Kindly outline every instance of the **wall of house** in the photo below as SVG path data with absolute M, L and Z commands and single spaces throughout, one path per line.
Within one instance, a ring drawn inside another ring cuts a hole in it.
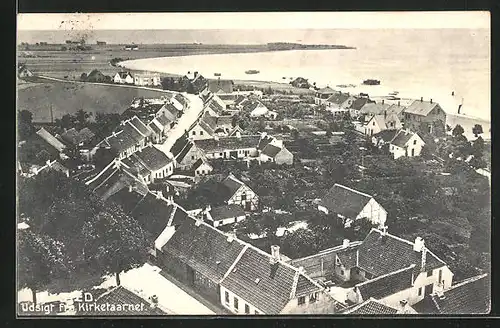
M 285 164 L 288 165 L 292 165 L 293 163 L 293 154 L 285 148 L 281 148 L 283 149 L 276 155 L 274 159 L 276 163 L 276 164 L 281 165 Z
M 213 138 L 208 132 L 198 125 L 197 125 L 190 131 L 189 132 L 189 137 L 193 140 L 202 140 L 211 139 Z
M 213 226 L 216 227 L 234 223 L 236 218 L 236 222 L 240 222 L 244 220 L 247 217 L 244 215 L 241 216 L 228 218 L 221 220 L 215 221 L 214 219 L 213 224 Z
M 316 300 L 314 301 L 311 300 L 312 293 L 309 295 L 305 295 L 305 303 L 298 306 L 298 297 L 293 299 L 288 302 L 280 313 L 281 314 L 312 314 L 310 313 L 319 314 L 333 314 L 335 311 L 335 302 L 330 296 L 325 294 L 324 292 L 318 291 L 316 294 Z
M 412 149 L 414 149 L 414 156 L 420 156 L 420 154 L 424 144 L 423 143 L 422 139 L 416 135 L 413 135 L 411 139 L 408 142 L 408 152 L 407 156 L 410 157 L 412 157 Z
M 180 168 L 184 168 L 188 167 L 191 168 L 192 166 L 200 157 L 199 151 L 197 147 L 196 146 L 192 146 L 191 148 L 180 163 L 178 163 Z
M 246 204 L 250 202 L 250 210 L 253 211 L 258 209 L 258 201 L 259 203 L 258 195 L 255 194 L 251 189 L 246 186 L 242 186 L 228 201 L 228 204 L 237 204 L 241 205 L 246 211 Z M 242 200 L 242 196 L 244 193 L 246 196 L 246 200 Z
M 202 274 L 198 272 L 195 271 L 194 278 L 194 285 L 195 289 L 212 300 L 217 301 L 218 301 L 219 297 L 219 284 L 206 277 Z
M 371 198 L 369 202 L 367 203 L 363 209 L 358 215 L 356 218 L 356 220 L 363 218 L 365 218 L 369 219 L 372 223 L 373 224 L 377 224 L 381 227 L 386 221 L 387 217 L 387 213 L 378 202 L 375 201 L 375 199 Z
M 427 116 L 416 115 L 409 113 L 404 114 L 405 127 L 409 128 L 415 131 L 418 131 L 422 123 L 428 123 L 426 124 L 433 123 L 439 121 L 444 125 L 446 121 L 446 114 L 438 104 Z
M 209 174 L 213 171 L 213 168 L 205 163 L 202 164 L 202 165 L 198 167 L 195 171 L 195 176 L 199 176 Z
M 336 263 L 335 268 L 334 270 L 337 277 L 344 281 L 349 281 L 351 278 L 351 270 L 346 268 L 340 261 L 340 260 L 336 254 L 335 259 Z
M 365 127 L 365 135 L 366 135 L 370 136 L 378 133 L 382 130 L 381 128 L 375 120 L 376 119 L 371 119 L 367 124 Z
M 167 272 L 173 276 L 177 279 L 187 284 L 187 266 L 182 262 L 176 258 L 165 252 L 157 250 L 157 263 L 159 267 Z
M 245 304 L 249 305 L 249 314 L 266 314 L 261 310 L 257 308 L 239 296 L 220 285 L 220 303 L 227 309 L 234 314 L 241 314 L 245 315 Z M 235 308 L 234 303 L 234 298 L 238 299 L 238 309 Z M 226 291 L 229 297 L 228 302 L 226 302 Z
M 403 148 L 396 146 L 392 144 L 389 145 L 389 150 L 391 154 L 393 154 L 394 159 L 397 159 L 406 155 L 406 150 Z
M 155 179 L 160 179 L 165 178 L 171 175 L 173 172 L 174 167 L 173 162 L 171 162 L 167 164 L 167 165 L 160 169 L 155 171 L 152 171 L 150 177 L 150 178 L 153 183 Z

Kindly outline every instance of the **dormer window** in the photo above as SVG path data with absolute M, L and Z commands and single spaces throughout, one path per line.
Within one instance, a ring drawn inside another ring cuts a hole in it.
M 311 294 L 309 298 L 309 302 L 312 303 L 316 302 L 318 297 L 318 292 L 314 292 L 316 293 Z
M 298 305 L 302 305 L 305 304 L 305 296 L 302 296 L 298 298 Z

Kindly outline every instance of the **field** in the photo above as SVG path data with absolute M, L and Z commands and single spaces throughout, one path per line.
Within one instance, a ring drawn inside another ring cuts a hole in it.
M 158 97 L 165 94 L 163 92 L 136 88 L 128 88 L 111 85 L 96 85 L 79 83 L 63 82 L 52 82 L 36 83 L 19 88 L 18 95 L 18 110 L 28 110 L 33 112 L 33 122 L 50 122 L 51 118 L 50 111 L 52 105 L 54 120 L 61 117 L 67 113 L 74 113 L 80 109 L 90 112 L 121 113 L 129 106 L 134 98 L 139 97 Z

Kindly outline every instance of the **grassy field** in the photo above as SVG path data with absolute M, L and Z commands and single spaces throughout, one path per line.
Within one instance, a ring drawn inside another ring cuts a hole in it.
M 74 113 L 80 109 L 90 112 L 122 113 L 130 104 L 135 97 L 142 97 L 149 98 L 158 97 L 165 94 L 160 91 L 147 90 L 134 88 L 127 88 L 111 85 L 97 85 L 66 82 L 52 82 L 34 83 L 29 85 L 25 85 L 18 90 L 18 110 L 28 110 L 33 112 L 33 122 L 50 122 L 51 118 L 50 111 L 51 105 L 53 110 L 54 119 L 62 117 L 65 113 Z

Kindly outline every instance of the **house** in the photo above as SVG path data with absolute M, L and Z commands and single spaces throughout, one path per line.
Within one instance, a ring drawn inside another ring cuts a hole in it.
M 213 139 L 199 140 L 194 141 L 197 150 L 201 152 L 197 154 L 199 157 L 201 153 L 205 155 L 207 159 L 246 159 L 257 158 L 259 154 L 257 149 L 261 136 L 257 135 L 242 135 L 236 133 L 236 136 L 226 137 L 217 137 Z M 196 156 L 196 154 L 192 154 L 191 156 Z M 197 158 L 193 159 L 197 161 Z
M 48 144 L 61 153 L 62 152 L 66 149 L 66 146 L 54 136 L 46 130 L 42 128 L 35 133 Z
M 138 174 L 147 184 L 155 182 L 156 179 L 163 179 L 171 175 L 174 169 L 174 161 L 164 153 L 153 146 L 151 145 L 139 150 L 128 157 L 121 160 L 122 164 L 127 168 Z
M 383 130 L 377 133 L 372 136 L 372 144 L 380 148 L 385 145 L 388 145 L 394 138 L 398 132 L 400 130 L 396 130 L 390 129 L 392 130 Z
M 409 131 L 405 129 L 398 130 L 398 132 L 390 142 L 389 145 L 389 152 L 394 155 L 394 160 L 403 156 L 409 157 L 420 156 L 421 151 L 425 143 L 421 137 L 416 133 Z
M 190 85 L 192 88 L 192 90 L 184 90 L 187 91 L 193 91 L 194 94 L 197 94 L 201 92 L 205 89 L 207 85 L 207 81 L 199 72 L 195 71 L 194 72 L 188 71 L 188 73 L 182 77 L 182 80 L 184 80 L 184 84 Z
M 357 99 L 348 93 L 337 92 L 333 94 L 323 103 L 326 105 L 326 110 L 330 111 L 335 114 L 338 114 L 344 112 L 349 112 L 348 108 L 353 104 L 353 102 Z
M 125 45 L 124 49 L 128 51 L 132 50 L 136 51 L 140 49 L 139 48 L 138 45 L 134 44 L 130 44 L 132 45 Z
M 385 103 L 383 99 L 380 103 L 372 102 L 367 102 L 359 111 L 360 116 L 364 116 L 365 118 L 364 123 L 368 122 L 371 118 L 371 116 L 384 114 L 391 105 Z
M 308 79 L 302 78 L 303 77 L 298 77 L 293 80 L 294 81 L 289 82 L 291 85 L 297 88 L 302 88 L 309 89 L 310 87 L 310 83 L 309 85 Z
M 152 315 L 157 316 L 168 315 L 167 310 L 162 308 L 153 297 L 146 298 L 138 293 L 121 285 L 119 286 L 113 287 L 93 300 L 93 302 L 87 301 L 81 302 L 84 304 L 75 304 L 76 314 L 86 316 L 137 316 Z M 86 304 L 96 304 L 92 307 L 87 307 Z
M 347 294 L 347 299 L 351 302 L 359 304 L 373 297 L 387 305 L 397 307 L 401 301 L 406 301 L 408 305 L 412 306 L 419 302 L 438 288 L 448 289 L 452 284 L 453 275 L 446 263 L 437 257 L 431 250 L 427 249 L 423 239 L 418 237 L 413 242 L 391 235 L 384 230 L 372 229 L 362 243 L 358 247 L 353 261 L 343 264 L 343 268 L 349 275 L 349 281 L 361 281 L 351 288 Z
M 250 117 L 259 117 L 263 116 L 267 114 L 269 110 L 263 103 L 257 100 L 254 100 L 244 105 L 243 110 L 250 113 Z
M 32 77 L 34 74 L 27 68 L 25 64 L 19 64 L 18 67 L 18 77 L 21 78 L 28 77 Z
M 186 135 L 184 135 L 179 138 L 175 142 L 170 151 L 175 158 L 176 166 L 182 169 L 190 169 L 193 165 L 202 155 L 192 140 L 188 139 Z
M 95 134 L 88 128 L 84 128 L 79 131 L 73 128 L 66 131 L 58 137 L 59 139 L 65 143 L 68 147 L 77 150 L 83 160 L 87 161 L 91 161 L 91 150 L 95 143 Z
M 245 212 L 241 206 L 234 204 L 212 207 L 208 206 L 202 213 L 204 220 L 215 227 L 240 222 L 246 218 Z
M 134 84 L 134 78 L 131 74 L 130 72 L 117 72 L 113 78 L 114 83 L 125 84 Z
M 157 73 L 144 73 L 138 74 L 138 73 L 134 75 L 133 79 L 134 79 L 133 83 L 136 85 L 143 86 L 157 86 L 161 85 L 161 79 L 159 74 Z
M 370 98 L 363 97 L 359 97 L 354 100 L 349 108 L 349 112 L 351 117 L 358 118 L 360 115 L 361 108 L 368 103 L 373 103 L 375 102 L 369 99 Z
M 244 183 L 240 180 L 236 178 L 233 174 L 229 174 L 219 185 L 219 187 L 217 191 L 218 195 L 217 196 L 224 200 L 224 203 L 229 204 L 235 204 L 239 205 L 244 208 L 245 211 L 254 211 L 258 209 L 259 205 L 259 196 Z
M 402 124 L 396 114 L 389 114 L 385 112 L 381 115 L 377 114 L 372 116 L 366 124 L 365 127 L 365 136 L 372 136 L 384 130 L 396 130 L 402 128 Z
M 213 94 L 207 102 L 205 106 L 205 111 L 209 113 L 210 115 L 215 116 L 219 116 L 224 115 L 224 111 L 226 110 L 226 105 L 217 95 Z
M 262 150 L 260 153 L 260 162 L 272 162 L 282 166 L 284 164 L 289 165 L 293 165 L 293 154 L 283 145 L 280 147 L 272 143 L 268 143 Z
M 215 94 L 220 93 L 230 94 L 233 92 L 234 82 L 231 80 L 221 80 L 220 78 L 216 80 L 208 80 L 208 82 L 207 87 L 210 92 Z
M 136 116 L 133 117 L 123 122 L 122 121 L 119 127 L 113 131 L 112 135 L 107 137 L 96 145 L 92 151 L 93 156 L 99 148 L 109 149 L 115 151 L 119 160 L 129 156 L 140 149 L 144 148 L 151 139 L 153 132 L 150 127 L 146 125 Z
M 408 314 L 418 314 L 415 310 L 404 301 L 402 301 L 399 307 L 395 307 L 389 306 L 373 298 L 370 298 L 362 303 L 351 306 L 346 309 L 341 311 L 342 314 L 353 315 L 385 315 Z
M 271 120 L 276 120 L 278 116 L 278 113 L 274 111 L 269 110 L 266 114 L 264 114 L 265 117 Z
M 414 307 L 417 312 L 423 314 L 458 314 L 462 315 L 477 314 L 488 314 L 491 310 L 491 279 L 489 274 L 482 274 L 464 280 L 451 286 L 445 290 L 439 289 L 428 295 L 421 301 L 415 304 Z
M 193 165 L 191 169 L 194 173 L 196 178 L 197 177 L 202 176 L 209 174 L 213 171 L 213 167 L 209 164 L 207 160 L 203 158 L 199 158 Z
M 370 195 L 347 187 L 336 183 L 325 195 L 318 206 L 318 210 L 328 214 L 334 215 L 339 218 L 345 227 L 349 227 L 354 222 L 360 219 L 366 219 L 374 225 L 381 227 L 385 225 L 387 214 L 386 210 Z
M 191 140 L 199 140 L 212 139 L 215 135 L 222 136 L 226 136 L 234 129 L 232 124 L 233 120 L 233 116 L 213 116 L 207 111 L 198 121 L 189 132 Z
M 314 103 L 317 105 L 321 105 L 325 103 L 330 96 L 338 92 L 334 90 L 327 86 L 327 87 L 317 90 L 315 94 Z
M 404 120 L 404 111 L 406 108 L 406 107 L 401 105 L 400 101 L 397 102 L 399 103 L 390 105 L 386 110 L 387 112 L 387 114 L 393 114 L 397 115 L 397 116 L 402 123 Z
M 445 134 L 446 114 L 439 104 L 430 99 L 430 101 L 423 101 L 423 97 L 419 100 L 415 100 L 403 111 L 405 126 L 405 128 L 415 131 L 424 131 L 433 135 Z

